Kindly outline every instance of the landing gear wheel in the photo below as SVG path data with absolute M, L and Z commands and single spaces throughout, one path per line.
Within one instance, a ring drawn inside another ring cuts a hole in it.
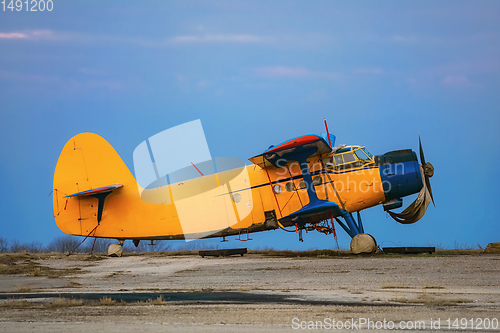
M 370 234 L 366 234 L 372 238 L 375 244 L 376 250 L 378 246 L 376 239 Z
M 361 233 L 354 236 L 351 241 L 350 246 L 351 252 L 354 254 L 370 254 L 375 252 L 377 248 L 377 244 L 373 236 L 372 236 L 368 234 Z
M 110 244 L 108 248 L 108 256 L 113 257 L 121 257 L 123 252 L 123 245 L 115 243 L 111 244 Z

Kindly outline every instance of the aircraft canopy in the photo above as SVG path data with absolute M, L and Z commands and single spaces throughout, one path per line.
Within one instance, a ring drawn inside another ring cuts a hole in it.
M 332 167 L 336 169 L 344 169 L 361 166 L 365 164 L 373 162 L 373 156 L 365 147 L 359 146 L 346 146 L 342 147 L 338 147 L 341 149 L 334 149 L 334 154 L 330 156 L 324 158 L 323 161 L 327 167 Z

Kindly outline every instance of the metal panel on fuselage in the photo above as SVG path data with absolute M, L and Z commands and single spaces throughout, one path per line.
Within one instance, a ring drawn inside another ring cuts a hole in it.
M 385 197 L 378 167 L 373 163 L 358 167 L 342 170 L 325 169 L 319 159 L 315 157 L 308 161 L 313 180 L 319 176 L 322 182 L 314 186 L 319 199 L 331 201 L 350 212 L 362 210 L 379 204 L 385 201 Z M 252 186 L 258 188 L 264 203 L 265 210 L 275 210 L 278 218 L 289 215 L 309 203 L 306 189 L 299 186 L 302 178 L 298 163 L 294 162 L 288 164 L 290 172 L 285 168 L 261 168 L 256 166 L 251 174 Z M 273 188 L 276 184 L 281 186 L 281 193 L 275 193 Z M 290 190 L 292 181 L 297 191 L 287 191 L 287 185 Z M 335 185 L 338 195 L 334 191 L 333 185 Z M 267 174 L 269 174 L 270 184 Z

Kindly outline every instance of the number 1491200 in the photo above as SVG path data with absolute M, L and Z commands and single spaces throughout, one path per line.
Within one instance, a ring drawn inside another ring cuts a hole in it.
M 2 0 L 0 3 L 2 6 L 3 11 L 44 11 L 52 11 L 54 5 L 52 0 Z

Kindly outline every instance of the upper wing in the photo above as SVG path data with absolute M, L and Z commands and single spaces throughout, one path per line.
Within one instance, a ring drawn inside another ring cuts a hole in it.
M 262 167 L 283 167 L 282 163 L 289 160 L 293 160 L 293 156 L 309 149 L 316 147 L 317 151 L 308 157 L 327 154 L 331 152 L 331 148 L 325 140 L 324 138 L 316 135 L 306 135 L 295 138 L 282 143 L 276 147 L 272 146 L 266 151 L 249 159 L 251 162 Z

